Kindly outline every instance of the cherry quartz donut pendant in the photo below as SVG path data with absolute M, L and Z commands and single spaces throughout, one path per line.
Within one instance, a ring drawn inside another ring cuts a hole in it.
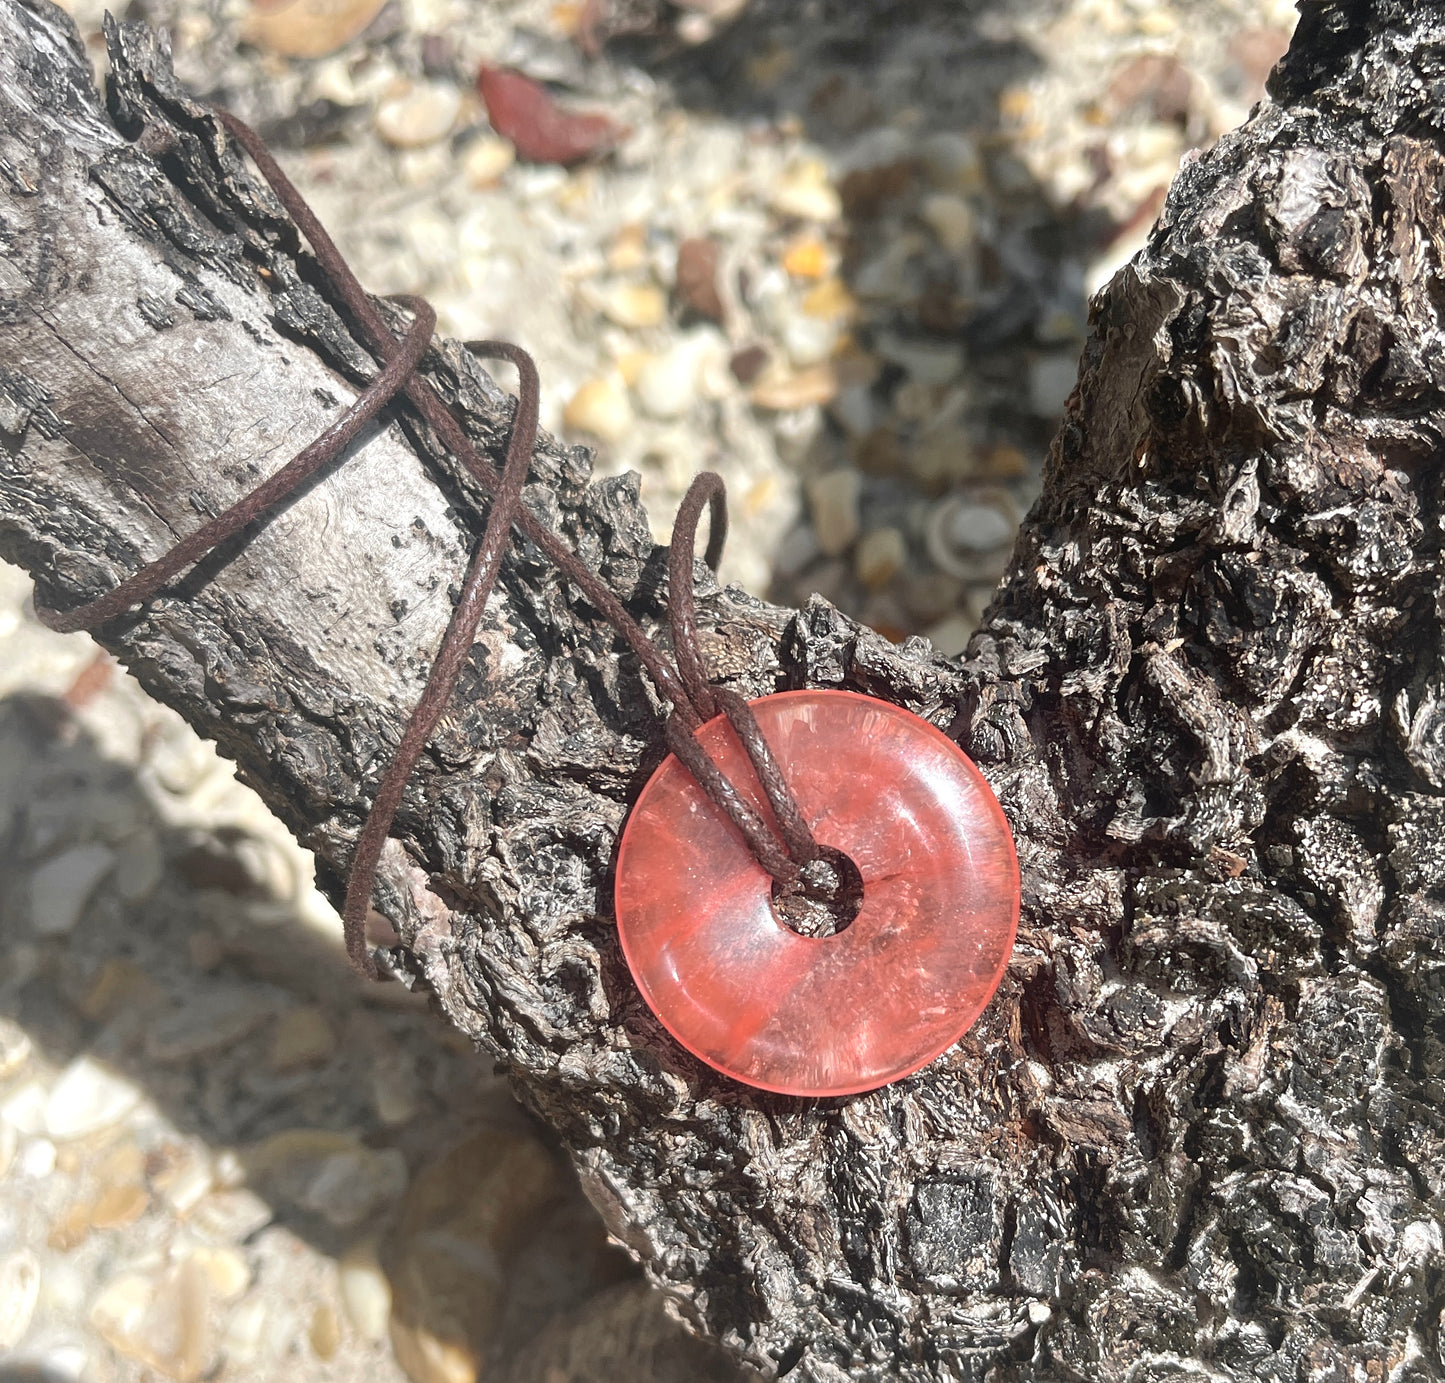
M 985 779 L 956 745 L 927 722 L 890 703 L 840 690 L 772 694 L 749 704 L 818 843 L 838 849 L 855 861 L 863 881 L 862 905 L 852 924 L 828 937 L 805 937 L 779 921 L 772 905 L 772 882 L 736 830 L 675 757 L 669 756 L 646 785 L 623 832 L 617 865 L 616 912 L 624 953 L 645 1000 L 670 1033 L 693 1054 L 733 1079 L 770 1091 L 807 1096 L 845 1095 L 877 1088 L 925 1066 L 956 1042 L 984 1009 L 1002 976 L 1016 933 L 1020 895 L 1018 863 L 1006 818 Z M 742 745 L 724 716 L 700 729 L 697 738 L 734 785 L 765 816 L 768 810 Z

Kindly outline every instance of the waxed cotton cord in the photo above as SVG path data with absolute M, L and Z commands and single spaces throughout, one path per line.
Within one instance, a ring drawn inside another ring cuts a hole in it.
M 751 834 L 744 829 L 756 857 L 780 884 L 791 885 L 797 867 L 818 858 L 819 848 L 748 704 L 738 693 L 712 685 L 707 677 L 702 658 L 692 575 L 697 526 L 705 503 L 711 512 L 707 564 L 715 570 L 727 524 L 725 489 L 721 476 L 705 471 L 694 478 L 678 510 L 669 547 L 669 615 L 677 669 L 695 705 L 706 719 L 724 713 L 743 745 L 775 819 L 789 864 L 769 864 Z M 767 849 L 776 850 L 771 833 L 767 833 Z M 735 824 L 744 830 L 736 814 L 729 812 Z M 669 743 L 674 745 L 677 736 L 669 734 Z
M 494 500 L 426 684 L 377 790 L 353 852 L 342 915 L 347 951 L 354 968 L 372 979 L 379 977 L 364 934 L 380 856 L 409 779 L 456 687 L 515 526 L 586 596 L 636 653 L 670 708 L 665 725 L 667 744 L 745 839 L 755 859 L 786 892 L 798 885 L 801 870 L 821 853 L 745 699 L 708 681 L 702 658 L 693 583 L 696 531 L 704 505 L 711 513 L 706 563 L 715 572 L 727 534 L 724 482 L 712 472 L 697 476 L 680 506 L 668 554 L 669 614 L 676 669 L 606 585 L 521 501 L 538 432 L 540 385 L 533 358 L 518 346 L 494 340 L 465 343 L 476 354 L 509 360 L 519 371 L 519 393 L 501 473 L 476 451 L 452 412 L 418 370 L 434 331 L 435 313 L 424 300 L 406 294 L 392 299 L 413 313 L 413 324 L 400 341 L 394 336 L 309 206 L 250 127 L 226 110 L 211 111 L 248 153 L 309 243 L 328 282 L 385 364 L 354 402 L 319 437 L 241 499 L 108 593 L 65 612 L 36 605 L 41 622 L 61 633 L 94 628 L 150 599 L 179 572 L 272 511 L 310 477 L 337 458 L 397 395 L 404 392 L 454 456 L 464 463 Z M 699 744 L 695 731 L 722 712 L 748 754 L 773 821 L 755 809 Z
M 94 628 L 148 600 L 178 573 L 270 511 L 353 442 L 369 422 L 387 406 L 408 374 L 415 369 L 430 344 L 436 317 L 430 306 L 418 298 L 394 298 L 413 311 L 415 320 L 398 353 L 336 421 L 291 460 L 237 502 L 110 591 L 93 600 L 63 612 L 36 605 L 36 614 L 47 627 L 62 633 Z

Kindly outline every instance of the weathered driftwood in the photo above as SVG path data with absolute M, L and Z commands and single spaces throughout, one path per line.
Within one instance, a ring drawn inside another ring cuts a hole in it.
M 628 802 L 662 751 L 652 692 L 612 635 L 531 551 L 515 550 L 452 715 L 412 786 L 382 884 L 409 963 L 454 1024 L 509 1067 L 521 1097 L 562 1135 L 607 1222 L 697 1326 L 765 1369 L 805 1379 L 1445 1378 L 1445 666 L 1440 639 L 1445 262 L 1441 136 L 1445 8 L 1419 0 L 1314 0 L 1264 108 L 1180 175 L 1148 251 L 1099 299 L 1079 385 L 1000 598 L 962 667 L 875 638 L 820 602 L 798 613 L 709 589 L 714 666 L 749 695 L 804 684 L 854 686 L 961 728 L 1013 819 L 1023 867 L 1025 919 L 1011 973 L 984 1019 L 955 1050 L 918 1075 L 868 1096 L 821 1102 L 757 1095 L 712 1075 L 667 1040 L 630 985 L 608 918 L 609 864 Z M 98 594 L 311 437 L 375 367 L 314 284 L 296 237 L 210 120 L 170 79 L 164 47 L 138 27 L 113 33 L 110 113 L 93 96 L 86 59 L 59 10 L 0 1 L 0 546 L 60 602 Z M 395 421 L 282 515 L 104 639 L 151 690 L 219 744 L 337 880 L 372 784 L 420 685 L 484 504 L 403 409 Z M 588 484 L 586 455 L 546 441 L 530 497 L 646 619 L 659 615 L 661 567 L 629 481 Z M 456 347 L 439 345 L 429 369 L 494 456 L 509 413 L 504 397 Z

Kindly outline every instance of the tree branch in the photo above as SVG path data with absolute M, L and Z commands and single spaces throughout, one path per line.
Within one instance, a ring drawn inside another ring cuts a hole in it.
M 866 690 L 961 729 L 1013 821 L 1024 875 L 1024 921 L 1010 975 L 975 1030 L 926 1071 L 870 1095 L 825 1102 L 768 1096 L 725 1082 L 673 1045 L 636 996 L 609 920 L 611 856 L 628 804 L 663 752 L 657 706 L 631 655 L 532 550 L 514 547 L 456 703 L 410 788 L 383 871 L 384 902 L 411 964 L 455 1025 L 506 1064 L 523 1099 L 560 1133 L 609 1225 L 695 1324 L 759 1366 L 807 1379 L 1155 1378 L 1205 1368 L 1249 1378 L 1445 1377 L 1445 1115 L 1445 669 L 1441 663 L 1442 163 L 1437 77 L 1445 13 L 1411 0 L 1314 0 L 1266 106 L 1179 177 L 1148 249 L 1097 301 L 1080 382 L 1000 597 L 961 667 L 860 630 L 822 601 L 793 613 L 704 585 L 712 667 L 746 696 L 804 684 Z M 231 501 L 322 428 L 376 367 L 323 296 L 296 236 L 140 27 L 113 29 L 109 112 L 90 91 L 86 57 L 59 10 L 0 0 L 0 546 L 57 600 L 93 597 Z M 400 408 L 349 460 L 276 518 L 103 638 L 153 693 L 214 739 L 338 881 L 369 793 L 422 683 L 486 503 Z M 630 480 L 588 483 L 586 455 L 545 439 L 527 498 L 650 624 L 658 621 L 663 572 Z M 426 365 L 475 438 L 499 458 L 510 404 L 460 348 L 440 342 Z

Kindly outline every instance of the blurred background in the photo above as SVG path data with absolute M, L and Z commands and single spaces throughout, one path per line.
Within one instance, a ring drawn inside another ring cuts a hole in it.
M 723 576 L 790 606 L 815 590 L 894 639 L 923 632 L 946 654 L 962 651 L 1004 566 L 1076 372 L 1091 294 L 1141 245 L 1180 161 L 1246 117 L 1296 20 L 1284 0 L 137 0 L 123 15 L 168 29 L 182 81 L 258 126 L 373 292 L 427 295 L 449 336 L 513 338 L 538 357 L 546 428 L 595 447 L 599 472 L 636 471 L 659 540 L 691 475 L 711 467 L 729 482 L 734 524 Z M 603 1231 L 546 1134 L 520 1113 L 500 1079 L 412 995 L 353 982 L 308 859 L 213 753 L 82 636 L 52 636 L 28 614 L 29 579 L 0 570 L 0 1380 L 258 1379 L 548 1383 L 744 1378 L 670 1319 Z M 102 3 L 71 0 L 70 8 L 103 75 Z

